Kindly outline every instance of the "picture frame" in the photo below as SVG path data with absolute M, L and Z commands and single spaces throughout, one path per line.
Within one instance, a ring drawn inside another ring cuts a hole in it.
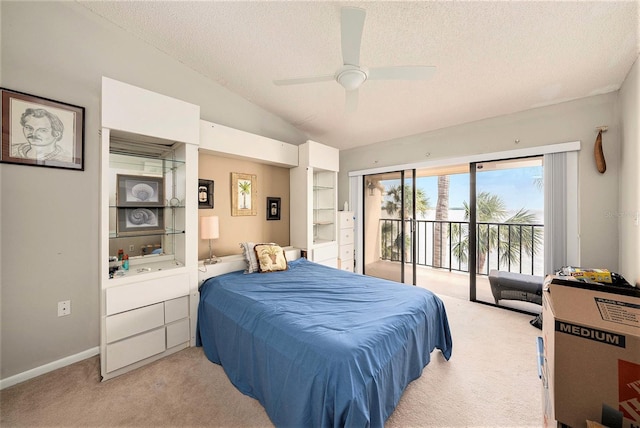
M 164 194 L 164 177 L 160 176 L 144 176 L 121 174 L 117 174 L 117 193 L 116 198 L 118 207 L 152 207 L 165 205 Z
M 199 179 L 198 192 L 198 209 L 214 209 L 214 180 Z
M 1 104 L 2 130 L 0 154 L 0 162 L 33 166 L 69 169 L 84 171 L 84 107 L 79 106 L 4 88 L 0 88 L 1 96 Z
M 164 207 L 126 207 L 124 208 L 117 208 L 117 228 L 116 232 L 118 236 L 126 236 L 150 234 L 165 233 L 164 220 Z
M 257 175 L 238 173 L 231 173 L 232 216 L 253 216 L 257 215 Z
M 281 201 L 281 197 L 267 197 L 266 220 L 280 220 Z

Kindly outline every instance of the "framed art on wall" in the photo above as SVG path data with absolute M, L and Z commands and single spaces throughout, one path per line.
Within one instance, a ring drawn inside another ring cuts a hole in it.
M 2 132 L 0 156 L 0 162 L 26 165 L 80 170 L 84 170 L 84 107 L 77 106 L 3 88 L 0 88 L 2 101 Z
M 232 216 L 253 216 L 257 215 L 257 209 L 256 205 L 257 199 L 257 176 L 255 175 L 239 173 L 232 173 L 231 187 L 232 203 Z
M 199 179 L 198 192 L 198 205 L 199 209 L 214 209 L 214 180 Z
M 117 205 L 121 207 L 129 206 L 133 207 L 164 206 L 164 177 L 142 176 L 117 174 Z
M 164 208 L 156 207 L 157 208 L 150 207 L 148 208 L 142 207 L 136 208 L 118 208 L 117 217 L 117 234 L 121 236 L 136 235 L 141 235 L 147 233 L 152 233 L 165 232 L 164 223 Z
M 266 220 L 280 220 L 281 198 L 277 197 L 267 197 L 267 213 Z

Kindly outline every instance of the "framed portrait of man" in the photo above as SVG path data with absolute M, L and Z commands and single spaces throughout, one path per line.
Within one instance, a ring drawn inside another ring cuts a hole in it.
M 2 132 L 0 156 L 0 162 L 26 165 L 80 170 L 84 170 L 84 107 L 77 106 L 0 87 L 2 111 Z

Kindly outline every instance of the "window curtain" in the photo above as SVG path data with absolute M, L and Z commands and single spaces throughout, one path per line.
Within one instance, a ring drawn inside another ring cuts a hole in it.
M 572 265 L 579 265 L 578 189 L 577 184 L 578 160 L 576 151 L 544 154 L 544 202 L 545 206 L 544 219 L 544 268 L 545 274 L 552 274 L 563 266 Z

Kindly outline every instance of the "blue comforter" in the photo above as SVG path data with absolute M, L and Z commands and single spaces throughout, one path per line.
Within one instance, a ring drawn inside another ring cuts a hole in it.
M 420 376 L 434 349 L 439 348 L 447 360 L 451 355 L 452 343 L 444 305 L 438 297 L 424 289 L 326 267 L 303 259 L 289 262 L 289 269 L 281 272 L 245 274 L 239 271 L 211 278 L 202 285 L 198 317 L 197 340 L 210 361 L 221 364 L 232 383 L 243 393 L 260 401 L 274 424 L 283 427 L 353 427 L 382 426 L 397 404 L 407 384 Z

